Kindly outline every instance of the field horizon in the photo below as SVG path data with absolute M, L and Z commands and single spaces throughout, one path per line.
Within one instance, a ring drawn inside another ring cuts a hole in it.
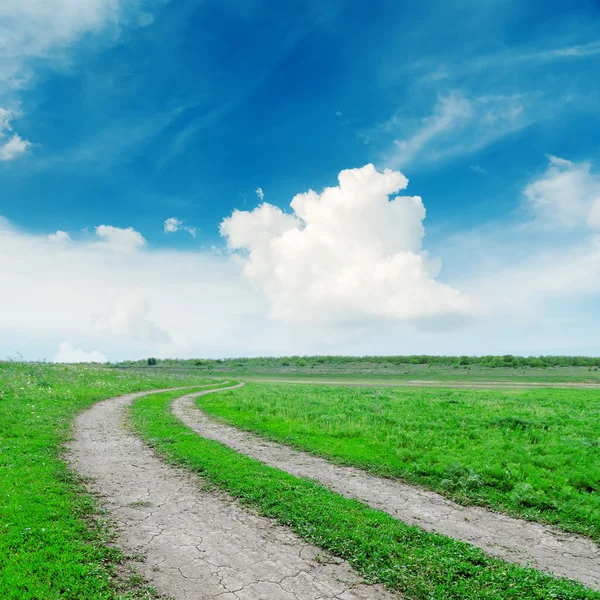
M 315 382 L 350 383 L 372 385 L 378 384 L 385 385 L 484 385 L 488 383 L 519 386 L 525 384 L 581 384 L 600 385 L 600 357 L 570 356 L 545 356 L 525 357 L 510 355 L 486 356 L 398 355 L 372 356 L 314 355 L 316 356 L 246 357 L 216 359 L 197 358 L 193 359 L 162 359 L 152 357 L 135 361 L 126 361 L 110 364 L 111 368 L 129 370 L 150 370 L 245 378 L 249 381 L 277 381 L 308 383 L 312 378 Z

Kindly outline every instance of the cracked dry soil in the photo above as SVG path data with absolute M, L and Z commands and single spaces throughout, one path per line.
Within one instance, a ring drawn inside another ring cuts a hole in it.
M 570 535 L 545 525 L 514 518 L 478 507 L 462 507 L 436 493 L 397 481 L 374 476 L 355 468 L 332 464 L 326 460 L 264 439 L 254 434 L 242 431 L 210 418 L 195 405 L 194 399 L 211 391 L 183 396 L 174 402 L 173 411 L 182 422 L 203 437 L 218 441 L 263 463 L 294 475 L 313 479 L 343 496 L 360 500 L 372 507 L 386 512 L 404 522 L 470 543 L 497 557 L 575 580 L 600 591 L 600 549 L 592 540 L 579 536 Z
M 166 465 L 146 446 L 126 429 L 124 410 L 135 398 L 148 394 L 144 392 L 102 401 L 80 415 L 75 422 L 75 437 L 70 446 L 70 463 L 82 474 L 93 479 L 92 487 L 101 495 L 118 528 L 117 544 L 129 553 L 145 555 L 145 562 L 136 563 L 137 568 L 158 591 L 179 600 L 198 600 L 218 598 L 224 600 L 309 600 L 331 599 L 348 600 L 390 600 L 398 597 L 379 586 L 366 585 L 346 562 L 324 556 L 321 550 L 304 542 L 287 528 L 275 525 L 273 521 L 247 512 L 223 494 L 202 489 L 202 479 Z

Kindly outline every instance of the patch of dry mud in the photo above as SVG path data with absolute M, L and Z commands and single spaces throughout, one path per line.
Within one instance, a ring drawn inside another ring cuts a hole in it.
M 175 415 L 185 424 L 203 437 L 218 441 L 269 466 L 275 467 L 294 475 L 313 479 L 341 495 L 360 500 L 372 507 L 386 512 L 404 522 L 470 543 L 497 557 L 577 580 L 600 591 L 600 549 L 592 540 L 578 536 L 569 535 L 547 526 L 514 518 L 477 507 L 465 507 L 455 504 L 439 494 L 393 480 L 377 477 L 355 468 L 335 465 L 321 458 L 263 439 L 258 436 L 221 423 L 210 418 L 195 405 L 194 399 L 208 391 L 185 396 L 175 401 L 173 407 Z
M 201 489 L 202 479 L 164 464 L 124 426 L 124 409 L 143 392 L 100 402 L 79 416 L 75 425 L 75 437 L 70 447 L 71 464 L 82 474 L 92 478 L 92 486 L 100 494 L 118 527 L 118 545 L 129 553 L 145 555 L 146 560 L 135 566 L 160 592 L 180 600 L 218 599 L 227 600 L 314 600 L 327 599 L 352 600 L 390 600 L 397 597 L 379 586 L 366 586 L 345 561 L 323 557 L 323 552 L 301 540 L 287 528 L 275 525 L 273 521 L 250 514 L 224 495 Z

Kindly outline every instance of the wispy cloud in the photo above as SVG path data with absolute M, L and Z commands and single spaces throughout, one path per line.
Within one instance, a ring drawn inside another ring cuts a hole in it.
M 524 190 L 525 206 L 533 216 L 533 221 L 528 224 L 548 229 L 600 228 L 600 175 L 593 173 L 589 162 L 577 163 L 550 155 L 548 167 L 542 175 L 527 185 Z
M 258 187 L 255 191 L 256 194 L 261 201 L 264 199 L 264 193 L 261 187 Z
M 600 41 L 590 41 L 592 42 L 576 45 L 560 47 L 535 52 L 520 54 L 515 57 L 515 61 L 539 61 L 574 58 L 584 58 L 597 55 L 600 55 Z
M 549 62 L 582 59 L 588 58 L 600 55 L 600 41 L 591 41 L 586 43 L 553 47 L 535 50 L 528 50 L 517 48 L 479 55 L 474 58 L 466 58 L 462 56 L 456 56 L 454 60 L 439 57 L 423 59 L 405 67 L 406 70 L 426 72 L 419 80 L 423 83 L 430 83 L 437 84 L 441 81 L 461 78 L 467 75 L 472 76 L 485 72 L 489 73 L 502 72 L 509 68 L 525 67 L 534 68 Z
M 385 153 L 384 162 L 386 166 L 393 168 L 402 168 L 417 162 L 422 163 L 445 160 L 458 156 L 470 154 L 500 139 L 529 125 L 535 118 L 532 112 L 532 97 L 528 95 L 486 95 L 470 98 L 460 92 L 456 91 L 448 95 L 440 97 L 429 115 L 417 120 L 406 118 L 401 112 L 397 112 L 391 119 L 379 125 L 374 133 L 380 137 L 394 137 L 392 148 Z
M 18 105 L 20 92 L 25 88 L 35 85 L 36 73 L 39 68 L 56 70 L 73 65 L 73 46 L 86 37 L 88 45 L 96 42 L 100 44 L 114 43 L 119 37 L 121 24 L 144 26 L 151 22 L 150 15 L 139 7 L 139 3 L 125 0 L 87 0 L 81 3 L 70 0 L 3 0 L 0 4 L 0 55 L 2 59 L 0 67 L 0 102 L 5 106 Z M 32 144 L 11 129 L 6 118 L 6 109 L 0 109 L 0 132 L 0 160 L 8 161 L 23 155 L 28 151 Z M 2 138 L 9 138 L 4 143 Z
M 478 164 L 474 164 L 476 165 L 470 165 L 468 168 L 474 172 L 484 175 L 489 173 L 489 171 L 483 168 Z
M 11 124 L 12 120 L 18 117 L 18 113 L 0 107 L 0 161 L 11 161 L 27 153 L 32 144 L 29 141 L 24 139 L 19 135 L 13 131 Z

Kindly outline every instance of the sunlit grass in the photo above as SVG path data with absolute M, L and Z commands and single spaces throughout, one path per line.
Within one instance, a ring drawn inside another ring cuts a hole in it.
M 361 503 L 336 494 L 310 480 L 298 478 L 242 455 L 219 443 L 200 437 L 182 424 L 168 409 L 175 394 L 166 393 L 137 400 L 132 409 L 133 426 L 146 441 L 168 460 L 200 474 L 205 480 L 226 491 L 242 503 L 292 529 L 305 540 L 345 559 L 370 582 L 380 582 L 412 599 L 485 599 L 600 599 L 600 594 L 573 582 L 554 579 L 535 570 L 514 565 L 490 557 L 475 547 L 407 525 L 382 512 L 371 509 Z
M 254 431 L 278 441 L 382 474 L 426 486 L 460 502 L 484 505 L 531 519 L 553 523 L 568 531 L 579 532 L 600 541 L 600 393 L 596 390 L 533 390 L 505 391 L 397 389 L 258 384 L 248 384 L 245 388 L 199 398 L 203 409 L 237 426 Z
M 113 372 L 95 367 L 36 364 L 0 363 L 0 598 L 8 600 L 85 600 L 149 597 L 150 591 L 134 576 L 119 580 L 113 576 L 116 565 L 124 559 L 119 551 L 106 545 L 112 535 L 107 523 L 98 513 L 95 499 L 87 493 L 80 479 L 63 462 L 64 444 L 70 435 L 72 421 L 76 413 L 98 400 L 133 391 L 202 383 L 200 379 L 147 374 Z

